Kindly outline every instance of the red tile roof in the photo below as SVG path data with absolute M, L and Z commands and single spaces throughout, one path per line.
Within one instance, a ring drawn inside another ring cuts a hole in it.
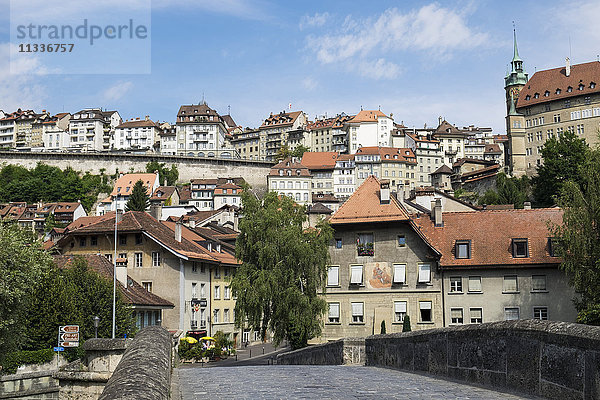
M 117 179 L 114 186 L 111 196 L 116 196 L 117 194 L 125 196 L 131 193 L 136 182 L 142 180 L 149 196 L 152 195 L 152 190 L 153 186 L 158 179 L 158 174 L 150 173 L 134 173 L 130 174 L 126 174 Z
M 269 173 L 269 176 L 280 176 L 279 170 L 284 170 L 283 176 L 288 176 L 287 171 L 291 171 L 291 176 L 311 177 L 310 170 L 300 162 L 292 160 L 291 158 L 287 158 L 272 167 Z
M 450 212 L 442 214 L 443 226 L 435 227 L 428 214 L 414 219 L 415 224 L 428 240 L 442 255 L 440 261 L 441 267 L 476 266 L 487 266 L 537 264 L 558 264 L 561 260 L 548 254 L 548 239 L 551 235 L 548 229 L 548 222 L 558 224 L 562 223 L 562 210 L 558 208 L 546 208 L 544 209 L 518 210 L 504 210 L 465 212 Z M 511 246 L 513 238 L 528 238 L 529 258 L 513 258 Z M 457 240 L 471 240 L 471 259 L 455 259 L 455 244 Z
M 330 220 L 331 225 L 339 224 L 360 223 L 375 223 L 391 221 L 409 221 L 409 217 L 406 211 L 394 197 L 390 195 L 390 201 L 386 204 L 381 204 L 380 199 L 380 182 L 375 176 L 369 176 L 352 195 L 335 213 Z
M 140 127 L 154 127 L 158 129 L 160 129 L 159 125 L 155 122 L 150 120 L 144 120 L 136 120 L 126 121 L 117 126 L 116 129 L 122 129 Z
M 177 190 L 178 189 L 174 186 L 159 186 L 154 192 L 154 193 L 150 199 L 152 202 L 152 200 L 157 201 L 164 201 L 170 198 Z
M 319 170 L 334 169 L 336 161 L 338 157 L 338 152 L 305 152 L 302 157 L 301 164 L 311 170 Z
M 286 126 L 293 125 L 297 118 L 301 115 L 302 111 L 295 111 L 293 112 L 282 112 L 278 114 L 272 114 L 267 118 L 265 119 L 263 123 L 260 127 L 260 129 L 269 129 L 273 127 L 281 127 Z
M 563 99 L 583 95 L 587 95 L 600 92 L 600 62 L 596 61 L 587 63 L 571 65 L 570 75 L 566 77 L 566 70 L 565 66 L 552 69 L 535 72 L 528 82 L 523 88 L 519 95 L 516 106 L 520 108 L 550 101 Z M 583 90 L 579 90 L 579 84 L 583 85 Z M 572 88 L 571 92 L 567 91 L 570 86 Z M 557 95 L 557 89 L 561 92 Z M 545 96 L 547 90 L 549 96 Z M 537 99 L 535 96 L 536 92 L 538 95 Z
M 367 147 L 362 147 L 357 150 L 356 155 L 379 155 L 382 162 L 397 162 L 415 164 L 417 163 L 416 157 L 412 149 L 408 148 L 380 147 L 378 146 L 371 146 Z
M 378 118 L 382 117 L 385 118 L 390 118 L 382 112 L 378 110 L 361 110 L 357 115 L 347 121 L 349 123 L 373 122 L 377 122 Z

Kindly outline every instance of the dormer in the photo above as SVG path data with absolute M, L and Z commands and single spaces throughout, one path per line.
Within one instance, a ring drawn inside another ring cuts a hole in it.
M 570 93 L 571 93 L 573 89 L 570 85 L 567 89 L 567 92 Z
M 561 93 L 561 89 L 559 88 L 557 88 L 555 94 L 560 95 Z

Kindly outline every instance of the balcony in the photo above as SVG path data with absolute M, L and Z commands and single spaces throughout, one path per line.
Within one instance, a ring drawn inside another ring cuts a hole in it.
M 374 254 L 374 248 L 373 243 L 357 243 L 357 248 L 358 256 L 373 256 Z
M 198 321 L 193 320 L 191 321 L 190 322 L 190 326 L 191 330 L 194 330 L 198 328 Z

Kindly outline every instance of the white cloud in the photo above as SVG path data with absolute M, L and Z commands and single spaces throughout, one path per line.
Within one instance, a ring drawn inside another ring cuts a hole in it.
M 102 92 L 102 98 L 106 101 L 110 102 L 114 102 L 119 100 L 125 96 L 133 87 L 133 83 L 130 81 L 121 81 L 108 88 Z
M 434 3 L 405 13 L 395 8 L 389 9 L 377 16 L 364 19 L 357 19 L 347 16 L 336 31 L 318 35 L 308 35 L 307 40 L 307 50 L 315 53 L 318 60 L 323 64 L 344 63 L 350 62 L 358 64 L 356 69 L 361 75 L 370 69 L 374 73 L 371 77 L 376 79 L 396 77 L 400 71 L 399 67 L 386 59 L 401 51 L 415 51 L 426 52 L 436 57 L 447 58 L 456 50 L 475 48 L 486 44 L 489 40 L 487 33 L 478 33 L 467 26 L 464 13 L 460 13 Z
M 42 72 L 39 61 L 36 57 L 21 58 L 17 60 L 11 65 L 10 58 L 11 45 L 8 43 L 0 43 L 0 109 L 10 113 L 18 108 L 33 109 L 41 109 L 47 97 L 46 89 L 38 82 L 39 78 L 36 74 Z
M 318 85 L 318 83 L 315 79 L 311 77 L 308 77 L 302 80 L 302 86 L 309 91 L 311 91 L 315 89 Z
M 302 17 L 299 24 L 299 28 L 302 30 L 306 28 L 313 27 L 320 27 L 324 25 L 328 20 L 330 16 L 328 12 L 322 13 L 316 13 L 312 16 L 306 15 Z

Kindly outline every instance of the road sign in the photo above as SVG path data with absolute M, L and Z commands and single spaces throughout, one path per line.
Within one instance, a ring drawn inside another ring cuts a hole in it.
M 55 347 L 54 346 L 53 351 L 58 352 L 66 350 L 63 348 L 65 347 Z
M 79 332 L 79 326 L 77 325 L 68 325 L 64 326 L 60 326 L 59 332 L 62 333 L 72 333 Z
M 64 332 L 66 333 L 60 333 L 59 337 L 59 341 L 65 341 L 78 342 L 79 340 L 79 332 L 73 332 L 75 333 L 68 332 Z
M 59 342 L 59 346 L 64 347 L 77 347 L 79 346 L 79 342 L 70 342 L 67 341 L 63 342 Z

